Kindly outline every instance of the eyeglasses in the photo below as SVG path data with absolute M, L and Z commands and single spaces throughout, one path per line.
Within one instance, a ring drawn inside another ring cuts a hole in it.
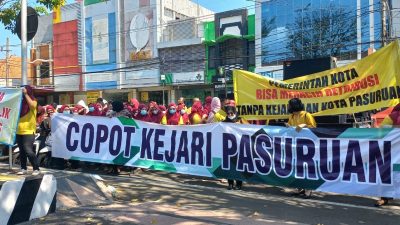
M 231 111 L 226 113 L 229 115 L 235 115 L 235 113 Z

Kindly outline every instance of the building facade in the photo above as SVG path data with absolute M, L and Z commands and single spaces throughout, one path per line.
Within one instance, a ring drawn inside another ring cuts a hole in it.
M 219 97 L 222 99 L 228 98 L 233 99 L 233 86 L 232 71 L 235 69 L 242 69 L 254 72 L 255 64 L 255 15 L 248 15 L 246 9 L 240 9 L 215 14 L 214 21 L 206 22 L 204 24 L 204 43 L 206 47 L 206 55 L 207 61 L 205 73 L 206 82 L 212 84 L 214 89 L 214 95 Z
M 378 49 L 390 40 L 391 28 L 391 0 L 356 0 L 352 1 L 342 0 L 263 0 L 256 10 L 256 19 L 257 23 L 256 30 L 256 58 L 257 72 L 267 76 L 279 79 L 283 78 L 282 62 L 286 60 L 292 60 L 316 58 L 320 58 L 329 56 L 336 57 L 339 65 L 348 63 L 366 56 L 372 49 Z
M 191 85 L 190 81 L 193 73 L 205 73 L 200 63 L 199 68 L 192 68 L 184 67 L 180 68 L 170 67 L 171 57 L 165 62 L 166 55 L 187 54 L 188 49 L 195 49 L 197 54 L 205 53 L 201 48 L 201 39 L 197 30 L 198 20 L 192 18 L 212 16 L 213 12 L 187 0 L 141 0 L 137 1 L 125 0 L 84 0 L 55 9 L 52 15 L 39 17 L 44 29 L 38 32 L 34 40 L 33 59 L 46 59 L 50 61 L 49 65 L 37 65 L 38 81 L 44 83 L 46 76 L 50 78 L 47 83 L 54 86 L 53 100 L 61 104 L 67 103 L 71 104 L 88 99 L 88 94 L 102 96 L 107 99 L 114 100 L 118 99 L 125 101 L 131 98 L 137 98 L 143 102 L 154 100 L 161 103 L 166 103 L 176 100 L 175 88 Z M 186 36 L 177 37 L 176 29 L 178 24 L 192 29 L 184 29 Z M 160 79 L 166 74 L 173 74 L 175 79 L 168 83 Z M 176 50 L 185 41 L 187 49 Z M 52 73 L 43 75 L 46 66 Z

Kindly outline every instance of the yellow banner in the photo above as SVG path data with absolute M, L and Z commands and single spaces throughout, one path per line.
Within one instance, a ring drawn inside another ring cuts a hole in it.
M 237 70 L 233 71 L 234 92 L 239 114 L 244 118 L 250 120 L 255 120 L 284 118 L 288 118 L 287 105 L 288 101 L 292 98 L 300 98 L 304 104 L 306 110 L 316 116 L 344 114 L 349 114 L 393 106 L 399 103 L 400 93 L 399 81 L 400 73 L 400 50 L 399 41 L 395 41 L 369 56 L 348 65 L 330 70 L 284 81 L 276 80 L 258 75 L 247 71 Z

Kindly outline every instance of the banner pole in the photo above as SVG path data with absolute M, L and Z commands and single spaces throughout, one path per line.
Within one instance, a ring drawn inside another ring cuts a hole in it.
M 13 147 L 9 146 L 9 170 L 12 170 L 12 165 L 13 167 L 12 162 L 12 148 Z

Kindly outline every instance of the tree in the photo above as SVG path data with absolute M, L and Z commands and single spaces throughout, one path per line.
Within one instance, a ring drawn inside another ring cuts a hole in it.
M 0 0 L 0 22 L 4 25 L 6 29 L 11 31 L 15 33 L 16 18 L 21 9 L 20 0 Z M 52 10 L 55 7 L 61 6 L 65 1 L 66 0 L 30 0 L 32 1 L 27 0 L 29 5 L 35 8 L 36 11 L 40 14 L 44 14 L 48 13 L 48 10 Z
M 339 56 L 344 53 L 352 53 L 356 51 L 357 38 L 356 19 L 352 11 L 330 5 L 329 9 L 316 11 L 303 10 L 298 12 L 294 22 L 290 28 L 289 41 L 287 44 L 287 48 L 291 50 L 295 59 L 305 59 L 332 56 Z

